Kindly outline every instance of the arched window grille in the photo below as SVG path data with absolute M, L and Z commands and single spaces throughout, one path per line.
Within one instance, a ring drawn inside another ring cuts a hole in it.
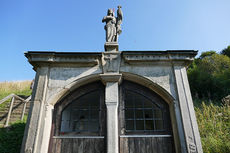
M 142 86 L 128 81 L 124 81 L 121 88 L 123 97 L 121 98 L 123 99 L 120 104 L 120 112 L 121 110 L 120 116 L 123 116 L 123 121 L 120 121 L 121 129 L 123 128 L 121 134 L 171 134 L 171 124 L 168 105 L 161 97 L 154 92 Z
M 161 107 L 154 103 L 149 99 L 137 93 L 130 91 L 126 91 L 125 108 L 125 120 L 126 130 L 127 132 L 132 131 L 143 131 L 141 132 L 150 131 L 162 131 L 165 129 L 164 126 L 163 110 Z
M 79 98 L 73 101 L 64 109 L 62 113 L 61 126 L 61 133 L 76 132 L 78 133 L 83 132 L 98 132 L 99 130 L 99 124 L 100 104 L 100 91 L 94 91 L 86 94 Z
M 104 92 L 104 85 L 100 82 L 96 82 L 80 87 L 71 93 L 61 101 L 55 105 L 54 120 L 55 128 L 54 135 L 58 136 L 65 135 L 104 135 L 105 121 L 105 115 Z

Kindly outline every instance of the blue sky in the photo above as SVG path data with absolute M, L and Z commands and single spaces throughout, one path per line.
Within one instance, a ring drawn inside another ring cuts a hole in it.
M 121 4 L 124 16 L 122 27 L 123 31 L 119 38 L 119 50 L 185 50 L 190 49 L 195 50 L 199 50 L 199 54 L 204 51 L 214 50 L 218 52 L 230 45 L 230 0 L 0 0 L 0 81 L 32 80 L 36 74 L 24 56 L 24 52 L 29 51 L 55 51 L 59 52 L 90 51 L 95 51 L 100 52 L 104 50 L 105 35 L 104 24 L 100 22 L 106 14 L 108 8 L 115 8 Z

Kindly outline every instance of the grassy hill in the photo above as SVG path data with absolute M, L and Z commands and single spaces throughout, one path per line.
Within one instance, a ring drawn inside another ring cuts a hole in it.
M 31 88 L 30 90 L 31 81 L 17 81 L 13 82 L 0 82 L 0 99 L 1 99 L 8 95 L 12 93 L 14 93 L 18 95 L 26 95 L 26 96 L 31 94 Z
M 230 106 L 224 105 L 216 105 L 199 100 L 196 100 L 195 107 L 196 115 L 202 142 L 202 146 L 205 153 L 230 153 Z M 16 153 L 20 152 L 20 148 L 26 121 L 13 123 L 9 128 L 0 128 L 0 153 Z M 31 94 L 30 85 L 32 81 L 23 81 L 21 82 L 4 82 L 0 83 L 0 99 L 1 99 L 10 94 L 13 93 L 20 95 L 25 95 L 27 96 Z M 3 106 L 0 105 L 0 107 L 5 107 Z
M 27 96 L 31 95 L 32 92 L 30 88 L 31 82 L 32 81 L 16 81 L 14 82 L 0 82 L 0 100 L 12 93 L 17 94 L 15 95 L 20 95 Z M 5 107 L 7 104 L 7 102 L 4 102 L 0 107 Z M 9 100 L 8 101 L 9 103 Z
M 5 128 L 0 128 L 0 153 L 19 153 L 21 145 L 24 132 L 25 125 L 26 121 L 26 117 L 24 121 L 18 121 L 10 125 L 12 126 Z M 0 82 L 0 100 L 5 97 L 12 93 L 19 95 L 27 96 L 31 95 L 31 91 L 30 87 L 31 81 L 17 81 L 15 82 Z M 8 101 L 7 101 L 0 105 L 2 108 L 7 106 L 10 101 L 9 99 Z

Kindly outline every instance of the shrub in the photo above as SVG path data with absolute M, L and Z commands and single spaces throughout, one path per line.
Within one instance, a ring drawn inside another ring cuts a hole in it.
M 13 124 L 9 127 L 5 128 L 0 128 L 0 153 L 19 153 L 23 137 L 25 126 L 25 121 L 21 122 L 18 122 Z
M 211 103 L 212 104 L 205 104 L 204 102 L 199 106 L 195 107 L 196 114 L 201 138 L 202 142 L 202 145 L 204 153 L 229 153 L 230 151 L 230 106 L 225 105 L 223 106 L 216 106 Z

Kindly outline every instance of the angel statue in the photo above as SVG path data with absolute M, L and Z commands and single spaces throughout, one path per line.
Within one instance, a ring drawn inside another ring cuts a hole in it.
M 118 6 L 117 15 L 117 16 L 116 18 L 112 9 L 108 9 L 107 16 L 105 16 L 102 20 L 102 22 L 106 22 L 106 24 L 104 28 L 105 28 L 106 32 L 106 42 L 117 42 L 118 40 L 118 35 L 120 35 L 122 31 L 121 28 L 121 26 L 123 15 L 121 8 L 121 6 Z

